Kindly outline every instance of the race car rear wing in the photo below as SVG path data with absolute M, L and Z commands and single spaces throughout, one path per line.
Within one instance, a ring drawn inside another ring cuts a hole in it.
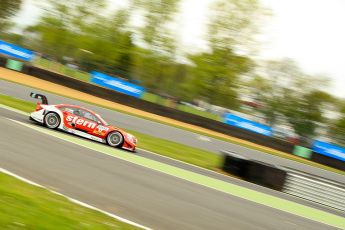
M 43 104 L 48 105 L 48 101 L 46 96 L 41 94 L 37 94 L 32 92 L 30 93 L 30 97 L 38 99 L 41 99 L 41 104 Z

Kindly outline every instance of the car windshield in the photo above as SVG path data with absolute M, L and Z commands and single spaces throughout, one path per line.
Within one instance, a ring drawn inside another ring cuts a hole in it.
M 95 114 L 99 120 L 101 120 L 104 125 L 109 125 L 99 114 Z

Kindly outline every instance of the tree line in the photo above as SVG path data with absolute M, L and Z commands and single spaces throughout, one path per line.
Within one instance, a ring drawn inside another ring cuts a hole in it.
M 328 83 L 327 77 L 309 75 L 303 72 L 296 63 L 288 59 L 265 61 L 259 61 L 252 58 L 258 45 L 255 38 L 270 14 L 268 10 L 261 6 L 258 0 L 214 0 L 209 8 L 206 26 L 205 40 L 208 46 L 207 50 L 194 53 L 182 49 L 178 41 L 178 31 L 174 29 L 179 18 L 181 0 L 128 0 L 127 6 L 110 12 L 105 0 L 76 0 L 62 1 L 52 0 L 40 1 L 45 7 L 44 12 L 35 25 L 26 26 L 21 33 L 12 33 L 11 17 L 20 10 L 21 0 L 3 0 L 0 9 L 0 30 L 8 33 L 1 35 L 3 39 L 34 50 L 58 62 L 65 62 L 67 58 L 74 61 L 84 71 L 95 70 L 113 75 L 119 75 L 131 81 L 138 82 L 152 92 L 161 95 L 168 95 L 186 101 L 200 99 L 209 103 L 230 109 L 243 111 L 243 96 L 258 105 L 249 112 L 263 118 L 267 124 L 273 127 L 278 124 L 285 123 L 292 127 L 295 133 L 302 137 L 311 138 L 316 136 L 320 127 L 326 127 L 327 135 L 332 135 L 338 143 L 345 144 L 345 102 L 333 96 L 325 90 Z M 329 113 L 337 114 L 333 119 Z

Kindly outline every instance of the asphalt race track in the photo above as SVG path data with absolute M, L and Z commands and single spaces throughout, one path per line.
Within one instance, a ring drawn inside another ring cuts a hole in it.
M 0 144 L 1 148 L 0 157 L 0 167 L 59 192 L 104 210 L 124 217 L 140 224 L 156 229 L 291 229 L 306 229 L 321 230 L 334 228 L 319 223 L 258 204 L 180 179 L 97 152 L 34 130 L 9 120 L 7 110 L 0 109 Z M 12 112 L 12 119 L 24 119 Z
M 283 193 L 252 183 L 239 179 L 212 171 L 179 161 L 156 154 L 139 148 L 135 154 L 136 155 L 156 161 L 160 162 L 176 167 L 196 173 L 209 177 L 227 182 L 258 191 L 266 194 L 275 196 L 283 199 L 292 201 L 304 205 L 315 208 L 338 215 L 342 215 L 341 211 L 334 209 L 312 202 L 305 200 Z M 0 108 L 0 119 L 11 119 L 27 124 L 33 124 L 38 127 L 43 127 L 35 122 L 30 121 L 26 115 L 19 114 L 15 112 L 2 108 Z M 93 142 L 102 145 L 104 144 Z M 79 139 L 84 139 L 80 137 Z M 93 141 L 87 140 L 91 142 Z
M 198 134 L 155 122 L 118 112 L 88 104 L 83 102 L 71 99 L 53 94 L 28 87 L 2 80 L 0 80 L 0 94 L 4 94 L 28 101 L 37 102 L 37 100 L 29 97 L 30 92 L 43 92 L 48 98 L 49 103 L 52 104 L 66 103 L 80 105 L 93 110 L 102 115 L 103 118 L 111 124 L 116 126 L 123 127 L 157 137 L 188 145 L 194 147 L 204 149 L 219 154 L 220 150 L 229 150 L 247 157 L 277 165 L 293 168 L 299 170 L 317 175 L 340 182 L 345 183 L 345 177 L 341 175 L 313 167 L 300 163 L 261 152 L 247 148 L 234 144 L 213 138 L 207 138 L 207 141 Z

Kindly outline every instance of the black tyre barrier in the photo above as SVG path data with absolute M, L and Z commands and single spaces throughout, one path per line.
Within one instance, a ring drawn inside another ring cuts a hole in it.
M 222 151 L 224 157 L 224 161 L 222 167 L 222 169 L 226 172 L 250 182 L 276 190 L 282 191 L 286 178 L 287 172 L 281 168 L 274 165 L 269 164 L 262 162 L 257 161 L 246 158 L 237 154 L 225 151 Z

